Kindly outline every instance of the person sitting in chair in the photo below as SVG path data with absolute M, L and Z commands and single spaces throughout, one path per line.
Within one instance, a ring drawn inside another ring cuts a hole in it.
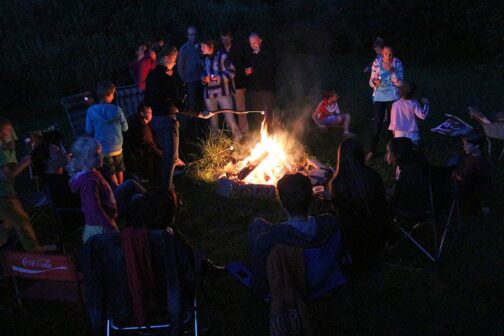
M 340 220 L 335 216 L 328 214 L 324 214 L 313 216 L 308 215 L 309 207 L 313 199 L 312 186 L 308 177 L 299 173 L 284 175 L 277 183 L 277 191 L 281 204 L 287 215 L 287 221 L 277 224 L 273 224 L 261 218 L 255 219 L 249 226 L 248 239 L 252 276 L 252 288 L 259 293 L 269 293 L 266 265 L 269 254 L 275 245 L 280 244 L 303 247 L 321 247 L 336 233 L 340 231 Z

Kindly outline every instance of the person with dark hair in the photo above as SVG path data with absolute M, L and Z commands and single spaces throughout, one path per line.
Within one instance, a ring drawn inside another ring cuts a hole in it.
M 245 67 L 245 74 L 248 78 L 247 93 L 247 107 L 252 110 L 256 110 L 265 111 L 265 116 L 267 125 L 270 130 L 275 121 L 273 116 L 275 81 L 276 61 L 274 53 L 269 49 L 263 45 L 263 41 L 260 35 L 254 32 L 249 35 L 249 39 L 250 49 Z
M 333 215 L 325 214 L 309 216 L 309 208 L 313 198 L 312 186 L 309 178 L 301 173 L 284 175 L 277 183 L 277 194 L 283 208 L 287 215 L 287 221 L 275 225 L 261 218 L 256 219 L 249 225 L 248 238 L 249 252 L 253 277 L 253 288 L 260 293 L 268 293 L 268 284 L 266 268 L 266 264 L 269 253 L 276 244 L 283 244 L 302 247 L 319 247 L 324 245 L 334 234 L 340 230 L 340 220 Z
M 430 108 L 428 98 L 422 98 L 423 108 L 416 100 L 412 99 L 416 89 L 415 83 L 411 82 L 403 81 L 400 90 L 401 98 L 392 104 L 389 129 L 393 134 L 394 138 L 401 137 L 406 137 L 411 139 L 415 145 L 418 145 L 420 140 L 420 135 L 417 123 L 417 118 L 424 120 L 427 118 Z
M 376 151 L 384 121 L 385 119 L 390 120 L 386 114 L 386 110 L 390 114 L 391 108 L 393 103 L 400 98 L 399 93 L 399 88 L 402 84 L 404 77 L 403 67 L 402 63 L 398 58 L 394 57 L 393 51 L 390 46 L 384 46 L 382 50 L 381 57 L 378 57 L 373 63 L 369 84 L 373 90 L 373 103 L 374 107 L 373 116 L 373 135 L 369 149 L 366 155 L 366 162 L 369 162 L 373 157 Z
M 176 165 L 183 165 L 183 163 L 179 158 L 179 126 L 176 115 L 179 110 L 183 109 L 182 98 L 183 100 L 183 84 L 174 68 L 176 64 L 178 52 L 175 47 L 169 47 L 162 50 L 158 56 L 158 64 L 154 70 L 149 73 L 146 81 L 145 104 L 151 107 L 153 116 L 151 126 L 163 152 L 163 161 L 161 169 L 161 174 L 163 186 L 170 189 L 173 188 L 173 178 L 174 170 Z
M 145 90 L 145 81 L 147 76 L 149 72 L 155 68 L 156 64 L 156 54 L 148 42 L 141 43 L 136 51 L 137 59 L 133 61 L 128 65 L 131 77 L 140 90 L 143 91 Z
M 341 113 L 340 109 L 338 104 L 339 96 L 336 91 L 333 89 L 325 92 L 322 100 L 317 107 L 313 113 L 315 118 L 321 123 L 321 127 L 333 126 L 334 125 L 343 124 L 344 130 L 343 137 L 352 137 L 356 135 L 349 130 L 351 118 L 350 113 Z
M 154 140 L 154 136 L 150 124 L 152 117 L 152 108 L 141 102 L 137 108 L 137 113 L 128 118 L 129 131 L 125 134 L 125 157 L 129 170 L 143 177 L 154 178 L 159 175 L 159 165 L 162 159 L 162 150 L 159 148 Z
M 235 75 L 233 79 L 234 91 L 233 97 L 234 101 L 234 110 L 241 112 L 246 111 L 245 96 L 246 93 L 247 79 L 245 75 L 245 65 L 246 61 L 245 56 L 245 49 L 239 44 L 234 42 L 233 38 L 233 34 L 231 30 L 223 30 L 220 35 L 222 46 L 222 51 L 226 53 L 235 68 Z M 240 131 L 243 135 L 247 133 L 249 129 L 248 116 L 246 115 L 238 115 L 238 124 Z
M 109 183 L 114 187 L 123 183 L 124 179 L 124 172 L 125 168 L 122 151 L 123 139 L 123 132 L 128 131 L 128 125 L 122 109 L 117 105 L 112 104 L 116 91 L 115 85 L 109 81 L 102 81 L 97 84 L 97 95 L 100 101 L 98 104 L 93 105 L 87 110 L 86 117 L 86 132 L 88 136 L 93 136 L 101 144 L 104 158 L 103 163 L 103 174 Z
M 392 139 L 387 148 L 386 160 L 389 164 L 396 165 L 395 182 L 389 196 L 389 203 L 393 214 L 401 218 L 414 219 L 423 218 L 430 210 L 430 201 L 429 180 L 427 172 L 421 158 L 417 152 L 411 139 L 402 137 Z
M 363 71 L 365 73 L 366 73 L 370 72 L 373 64 L 376 59 L 380 57 L 381 54 L 385 44 L 383 38 L 379 37 L 377 37 L 373 43 L 373 50 L 375 51 L 376 55 L 372 62 L 365 67 Z
M 201 52 L 204 57 L 203 64 L 203 71 L 201 76 L 201 80 L 204 87 L 204 98 L 206 106 L 208 112 L 212 113 L 221 110 L 233 110 L 232 96 L 234 91 L 233 80 L 235 73 L 235 69 L 227 54 L 217 49 L 217 45 L 215 41 L 211 39 L 203 39 L 200 44 L 201 48 Z M 234 140 L 239 141 L 242 137 L 240 130 L 236 122 L 232 112 L 224 112 L 225 118 L 228 125 L 231 128 Z M 218 115 L 211 117 L 211 131 L 214 132 L 218 130 Z
M 455 180 L 459 191 L 464 195 L 472 198 L 475 195 L 479 197 L 481 205 L 482 214 L 486 216 L 490 213 L 490 206 L 492 195 L 489 174 L 490 165 L 482 150 L 485 141 L 483 136 L 478 130 L 473 130 L 462 136 L 463 149 L 465 153 L 464 157 L 454 170 L 452 176 Z
M 383 181 L 378 173 L 364 164 L 364 150 L 360 143 L 353 139 L 345 139 L 338 148 L 336 171 L 329 185 L 332 198 L 333 209 L 342 220 L 343 239 L 346 241 L 352 256 L 352 264 L 355 269 L 371 265 L 380 255 L 384 248 L 390 230 L 389 226 L 388 209 Z

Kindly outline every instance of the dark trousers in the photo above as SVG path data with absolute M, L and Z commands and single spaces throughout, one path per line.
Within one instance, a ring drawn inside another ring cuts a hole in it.
M 261 111 L 265 111 L 265 116 L 268 128 L 270 130 L 275 121 L 274 118 L 274 114 L 273 110 L 274 102 L 273 92 L 269 91 L 264 91 L 246 90 L 246 105 L 249 110 Z M 254 123 L 259 123 L 263 120 L 258 121 L 254 119 Z M 254 116 L 262 116 L 259 114 L 254 114 Z
M 173 187 L 173 176 L 175 168 L 175 163 L 179 156 L 178 149 L 179 151 L 179 128 L 177 120 L 173 117 L 167 117 L 153 116 L 152 120 L 151 127 L 154 132 L 159 144 L 161 145 L 163 153 L 163 157 L 161 169 L 162 186 L 172 190 Z
M 382 129 L 384 123 L 383 122 L 385 117 L 385 113 L 387 113 L 387 120 L 391 121 L 390 120 L 390 113 L 392 105 L 394 101 L 390 101 L 386 102 L 374 102 L 373 119 L 373 124 L 372 122 L 373 130 L 372 129 L 373 134 L 370 143 L 369 152 L 376 153 L 377 147 Z M 388 122 L 386 126 L 388 130 Z

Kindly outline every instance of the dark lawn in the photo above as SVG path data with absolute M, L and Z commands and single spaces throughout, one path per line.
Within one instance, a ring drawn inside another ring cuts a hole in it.
M 319 303 L 314 306 L 316 326 L 320 335 L 334 335 L 334 325 L 355 330 L 358 335 L 377 335 L 502 334 L 504 330 L 502 322 L 504 307 L 504 250 L 503 237 L 504 229 L 502 217 L 504 173 L 502 162 L 494 162 L 492 170 L 496 199 L 491 216 L 483 218 L 473 200 L 463 201 L 461 234 L 455 229 L 449 234 L 444 253 L 439 263 L 431 263 L 406 243 L 394 253 L 387 256 L 385 264 L 377 271 L 357 277 L 350 288 L 354 296 L 355 320 L 349 312 L 352 295 L 346 293 L 324 314 L 325 306 Z M 322 134 L 315 130 L 308 116 L 317 102 L 321 88 L 334 87 L 340 92 L 340 109 L 352 114 L 354 131 L 363 142 L 367 141 L 371 114 L 371 90 L 367 84 L 368 76 L 361 73 L 368 59 L 351 55 L 336 56 L 284 55 L 279 74 L 277 98 L 284 115 L 283 120 L 300 139 L 310 153 L 323 162 L 334 166 L 336 150 L 341 139 L 341 129 Z M 221 199 L 215 195 L 215 185 L 191 179 L 187 176 L 176 180 L 177 190 L 183 203 L 177 218 L 176 225 L 196 247 L 204 250 L 218 263 L 247 259 L 246 241 L 247 227 L 253 217 L 261 216 L 275 222 L 284 218 L 276 200 Z M 411 60 L 402 60 L 405 64 L 405 77 L 418 83 L 417 97 L 429 97 L 433 111 L 427 121 L 419 123 L 422 130 L 422 148 L 433 164 L 442 164 L 461 147 L 459 140 L 432 133 L 428 130 L 444 120 L 443 113 L 454 113 L 467 121 L 466 106 L 476 97 L 483 103 L 483 112 L 502 110 L 503 80 L 492 74 L 491 66 L 414 66 Z M 213 323 L 212 335 L 268 335 L 267 306 L 230 278 L 226 277 L 218 280 L 207 292 Z M 0 320 L 2 335 L 38 335 L 37 323 L 19 312 L 7 309 Z M 53 119 L 66 123 L 62 112 L 33 121 L 13 120 L 19 135 L 31 129 L 47 126 Z M 76 320 L 57 331 L 57 335 L 84 335 L 85 323 L 83 318 Z M 389 185 L 392 172 L 382 161 L 385 141 L 382 141 L 377 160 L 372 163 Z M 57 315 L 63 313 L 56 305 L 35 305 L 31 308 Z M 7 291 L 4 287 L 2 308 L 10 308 Z

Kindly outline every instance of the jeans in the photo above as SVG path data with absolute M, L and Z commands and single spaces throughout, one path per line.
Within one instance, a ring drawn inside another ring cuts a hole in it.
M 176 162 L 179 157 L 178 148 L 179 150 L 179 126 L 175 117 L 161 116 L 153 116 L 151 124 L 151 127 L 154 132 L 157 139 L 162 148 L 163 154 L 161 169 L 162 186 L 173 190 L 173 176 Z
M 233 95 L 234 101 L 234 107 L 235 111 L 243 112 L 246 111 L 245 97 L 246 93 L 246 88 L 241 88 L 243 89 L 236 89 L 234 96 Z M 248 116 L 246 115 L 239 115 L 238 118 L 239 124 L 239 128 L 242 133 L 244 133 L 248 132 L 249 128 L 248 121 Z
M 370 145 L 369 152 L 374 153 L 376 152 L 377 147 L 382 129 L 385 116 L 386 112 L 388 116 L 387 120 L 390 120 L 390 113 L 392 105 L 394 101 L 380 102 L 374 101 L 373 122 L 373 134 Z M 386 128 L 388 129 L 388 124 Z
M 231 96 L 220 96 L 218 97 L 210 97 L 205 99 L 206 106 L 208 111 L 213 112 L 220 110 L 233 110 L 233 102 Z M 241 134 L 233 114 L 232 112 L 224 112 L 223 114 L 228 125 L 231 129 L 234 137 L 237 138 L 241 138 Z M 218 115 L 211 118 L 211 130 L 214 131 L 218 129 L 218 122 L 219 118 Z

